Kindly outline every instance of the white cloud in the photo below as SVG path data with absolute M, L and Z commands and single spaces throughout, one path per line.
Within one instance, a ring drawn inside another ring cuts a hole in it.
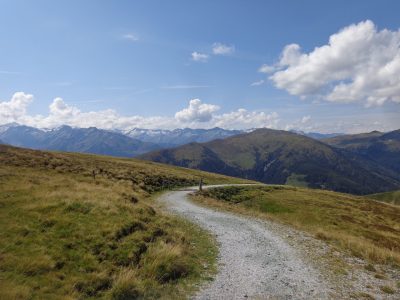
M 258 80 L 260 81 L 256 81 L 250 84 L 252 86 L 259 86 L 263 84 L 264 82 L 264 80 Z
M 184 123 L 199 122 L 207 122 L 211 120 L 214 112 L 220 109 L 215 105 L 202 103 L 200 99 L 194 99 L 189 101 L 189 107 L 177 112 L 174 117 L 179 121 Z
M 305 97 L 311 96 L 334 102 L 364 102 L 366 106 L 381 105 L 388 101 L 400 103 L 400 30 L 392 31 L 385 29 L 378 31 L 372 21 L 367 21 L 351 25 L 330 36 L 328 44 L 316 48 L 309 53 L 303 53 L 298 44 L 291 44 L 286 46 L 283 51 L 279 63 L 279 69 L 269 77 L 278 88 L 287 90 L 290 94 Z
M 186 108 L 177 112 L 176 116 L 152 116 L 146 117 L 135 115 L 122 115 L 112 109 L 89 111 L 82 111 L 77 105 L 86 101 L 66 103 L 62 98 L 55 98 L 49 106 L 49 111 L 47 115 L 30 115 L 27 108 L 32 105 L 33 96 L 19 91 L 13 95 L 9 101 L 0 101 L 0 124 L 15 122 L 26 125 L 41 128 L 53 128 L 62 125 L 69 125 L 75 127 L 95 127 L 103 129 L 111 129 L 129 130 L 134 128 L 163 129 L 171 129 L 187 127 L 196 128 L 207 128 L 220 127 L 228 129 L 244 129 L 264 127 L 272 128 L 293 129 L 326 133 L 333 132 L 366 132 L 374 130 L 388 131 L 400 128 L 399 112 L 395 109 L 384 113 L 378 108 L 374 108 L 367 113 L 343 116 L 330 116 L 332 117 L 313 115 L 311 119 L 308 115 L 296 118 L 291 117 L 286 119 L 275 112 L 255 111 L 249 111 L 245 109 L 240 109 L 223 113 L 218 113 L 218 106 L 211 104 L 203 103 L 198 99 L 191 100 Z
M 265 64 L 263 64 L 258 70 L 258 72 L 262 73 L 266 73 L 266 74 L 274 72 L 276 69 L 276 67 Z
M 53 100 L 49 107 L 50 111 L 50 115 L 63 119 L 67 119 L 80 114 L 80 110 L 75 107 L 67 105 L 63 100 L 62 98 L 58 97 Z
M 209 55 L 202 53 L 197 52 L 193 52 L 191 53 L 192 59 L 193 61 L 202 62 L 207 62 L 209 58 Z
M 235 111 L 216 116 L 215 117 L 215 126 L 223 128 L 239 129 L 244 128 L 260 128 L 264 127 L 273 128 L 277 128 L 279 117 L 277 113 L 275 112 L 268 114 L 264 112 L 250 111 L 242 108 Z
M 335 133 L 356 133 L 369 132 L 376 130 L 386 132 L 398 129 L 400 126 L 400 121 L 398 117 L 398 112 L 389 112 L 382 114 L 380 111 L 368 114 L 353 115 L 341 116 L 340 118 L 334 117 L 316 116 L 307 122 L 306 123 L 296 122 L 287 125 L 286 129 L 292 129 L 301 130 L 305 132 Z
M 22 92 L 15 92 L 10 101 L 0 102 L 0 122 L 3 123 L 18 122 L 22 121 L 26 113 L 27 108 L 33 100 L 33 95 L 29 94 L 26 94 Z
M 216 127 L 242 129 L 261 127 L 275 127 L 278 121 L 278 117 L 276 113 L 270 113 L 250 111 L 243 109 L 238 110 L 221 114 L 216 113 L 220 109 L 217 105 L 205 103 L 198 99 L 194 99 L 189 101 L 188 107 L 176 112 L 175 116 L 155 116 L 145 117 L 136 115 L 130 116 L 124 116 L 112 109 L 84 112 L 75 105 L 68 104 L 60 97 L 55 98 L 49 106 L 49 113 L 46 115 L 32 115 L 28 114 L 27 109 L 29 105 L 33 100 L 33 96 L 22 92 L 18 92 L 13 95 L 10 101 L 0 101 L 0 124 L 15 122 L 26 125 L 41 128 L 54 128 L 63 125 L 69 125 L 75 127 L 95 127 L 103 129 L 115 129 L 126 130 L 137 128 L 160 129 L 160 128 L 171 129 L 187 127 L 196 128 L 211 128 Z
M 231 54 L 235 51 L 235 47 L 231 45 L 227 45 L 220 43 L 214 43 L 212 46 L 212 54 L 215 55 L 227 55 Z M 209 60 L 210 56 L 209 54 L 197 52 L 198 51 L 195 51 L 191 53 L 191 58 L 193 61 L 200 62 L 206 62 Z
M 235 51 L 235 47 L 232 45 L 227 45 L 220 43 L 214 43 L 212 47 L 212 51 L 214 55 L 227 55 L 231 54 Z
M 315 125 L 312 121 L 311 123 L 311 116 L 307 115 L 308 116 L 303 116 L 302 118 L 293 120 L 293 121 L 286 123 L 284 127 L 283 126 L 284 130 L 292 130 L 308 132 L 313 131 L 318 131 L 318 129 L 316 129 Z
M 311 120 L 311 116 L 303 116 L 301 120 L 302 125 L 303 124 L 307 123 Z
M 122 39 L 124 39 L 130 41 L 135 42 L 139 41 L 139 37 L 136 35 L 132 33 L 127 33 L 122 35 Z

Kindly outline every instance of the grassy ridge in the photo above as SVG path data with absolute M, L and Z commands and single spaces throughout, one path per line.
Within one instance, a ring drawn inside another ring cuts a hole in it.
M 319 238 L 326 240 L 342 249 L 350 250 L 354 255 L 376 262 L 400 265 L 400 207 L 390 205 L 355 196 L 326 191 L 284 186 L 269 186 L 261 187 L 230 187 L 210 189 L 196 195 L 195 199 L 204 203 L 241 213 L 250 214 L 277 220 L 314 234 Z
M 394 191 L 392 192 L 387 192 L 374 194 L 368 195 L 365 197 L 379 201 L 380 201 L 393 204 L 396 205 L 400 205 L 400 191 Z
M 385 168 L 375 161 L 366 159 L 362 155 L 358 155 L 328 145 L 308 137 L 285 131 L 262 128 L 247 133 L 205 143 L 193 143 L 170 149 L 164 149 L 139 156 L 148 160 L 213 172 L 243 178 L 251 179 L 270 184 L 289 184 L 320 189 L 329 190 L 362 195 L 372 193 L 389 191 L 399 189 L 400 185 L 400 177 L 391 170 Z
M 152 197 L 155 192 L 176 187 L 196 184 L 201 176 L 208 183 L 233 181 L 227 177 L 133 160 L 74 154 L 43 152 L 0 146 L 0 299 L 56 298 L 60 299 L 93 298 L 129 299 L 134 297 L 153 298 L 164 296 L 183 297 L 187 286 L 201 279 L 211 267 L 216 251 L 207 234 L 184 221 L 160 212 Z

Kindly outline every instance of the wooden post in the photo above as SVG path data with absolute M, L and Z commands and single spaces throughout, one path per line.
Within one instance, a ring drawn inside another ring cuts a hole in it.
M 203 189 L 203 178 L 200 178 L 199 189 L 199 191 L 202 191 Z

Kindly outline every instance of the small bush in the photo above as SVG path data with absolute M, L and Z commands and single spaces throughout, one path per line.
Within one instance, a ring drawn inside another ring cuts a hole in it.
M 92 297 L 99 294 L 99 292 L 104 291 L 110 288 L 112 283 L 110 277 L 106 274 L 95 274 L 89 279 L 85 281 L 81 281 L 76 283 L 75 285 L 75 289 L 81 293 L 86 294 L 84 295 Z
M 381 274 L 375 274 L 375 276 L 374 277 L 378 279 L 383 279 L 381 280 L 386 279 L 388 278 L 384 275 L 382 274 Z
M 388 286 L 381 286 L 381 290 L 386 293 L 389 294 L 393 294 L 395 293 L 394 289 Z
M 369 264 L 365 266 L 365 269 L 372 272 L 376 272 L 376 268 L 371 264 Z
M 328 240 L 330 239 L 325 232 L 322 231 L 318 231 L 315 235 L 316 238 L 322 240 Z
M 130 198 L 130 202 L 134 204 L 138 203 L 138 201 L 139 201 L 137 197 L 132 195 Z
M 56 221 L 52 219 L 46 219 L 42 221 L 41 224 L 42 229 L 45 229 L 53 227 L 56 223 Z
M 374 300 L 375 298 L 373 297 L 369 294 L 364 292 L 360 292 L 359 294 L 358 292 L 358 297 L 362 299 Z
M 110 293 L 111 299 L 116 300 L 129 300 L 138 299 L 143 293 L 143 289 L 141 286 L 140 282 L 137 277 L 135 271 L 131 270 L 123 270 L 118 276 L 114 282 Z
M 163 243 L 153 246 L 149 251 L 144 262 L 144 266 L 149 276 L 155 277 L 158 282 L 164 283 L 176 280 L 185 276 L 189 273 L 190 269 L 189 263 L 182 258 L 182 250 L 180 246 Z
M 159 261 L 156 266 L 155 271 L 157 279 L 160 283 L 165 283 L 167 282 L 176 280 L 185 276 L 188 274 L 188 265 L 181 259 L 171 260 L 166 258 L 166 259 Z
M 24 262 L 22 266 L 23 270 L 22 270 L 25 275 L 30 276 L 35 276 L 47 273 L 54 269 L 55 265 L 54 261 L 49 257 L 47 256 L 43 256 L 34 260 L 28 260 Z

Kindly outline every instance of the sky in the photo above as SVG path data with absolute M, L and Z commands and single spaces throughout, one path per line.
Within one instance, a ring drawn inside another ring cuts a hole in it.
M 0 0 L 0 124 L 15 122 L 41 128 L 52 128 L 65 124 L 73 126 L 126 130 L 134 128 L 212 128 L 243 129 L 263 127 L 330 133 L 334 132 L 355 133 L 375 130 L 388 131 L 400 128 L 400 1 L 379 0 L 323 1 L 306 0 L 298 1 L 217 0 L 189 1 L 135 1 L 75 0 L 43 1 Z

